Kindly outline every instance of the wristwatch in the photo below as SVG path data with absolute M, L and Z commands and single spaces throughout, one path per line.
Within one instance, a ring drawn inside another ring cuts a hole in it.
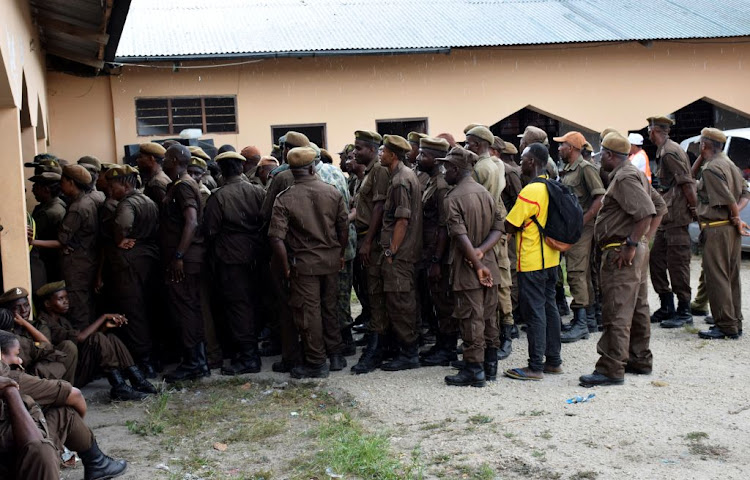
M 184 253 L 179 251 L 176 251 L 174 257 L 175 255 L 175 259 L 180 260 L 182 260 L 184 257 Z
M 385 249 L 384 254 L 385 257 L 388 258 L 392 257 L 393 256 L 393 252 L 389 249 Z
M 625 241 L 625 245 L 629 247 L 637 247 L 639 243 L 640 242 L 634 241 L 628 236 Z

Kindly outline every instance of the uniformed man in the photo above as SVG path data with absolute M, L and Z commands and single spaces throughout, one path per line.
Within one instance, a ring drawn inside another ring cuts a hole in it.
M 58 249 L 62 251 L 62 273 L 68 287 L 71 308 L 70 319 L 77 328 L 86 328 L 94 318 L 94 286 L 97 270 L 97 239 L 99 231 L 99 224 L 97 204 L 92 197 L 88 195 L 91 183 L 91 174 L 82 165 L 65 165 L 61 180 L 61 192 L 71 201 L 68 210 L 61 224 L 57 239 L 53 240 L 34 239 L 30 242 L 34 247 Z
M 195 180 L 198 185 L 201 199 L 201 203 L 204 209 L 207 201 L 211 194 L 211 191 L 202 182 L 203 179 L 207 171 L 207 162 L 200 157 L 192 156 L 188 165 L 187 173 Z
M 610 181 L 595 223 L 595 240 L 603 251 L 601 266 L 601 280 L 603 313 L 602 318 L 604 330 L 597 346 L 600 356 L 594 372 L 580 377 L 580 386 L 619 385 L 624 383 L 624 373 L 650 374 L 652 369 L 652 354 L 649 347 L 650 333 L 647 275 L 649 250 L 648 246 L 666 210 L 664 200 L 651 188 L 647 178 L 628 159 L 630 144 L 626 138 L 615 131 L 606 135 L 602 141 L 601 158 L 602 168 L 610 173 Z
M 234 375 L 259 372 L 261 367 L 256 330 L 255 312 L 259 283 L 257 263 L 259 258 L 263 258 L 264 242 L 261 236 L 261 230 L 264 222 L 261 213 L 264 196 L 263 189 L 242 180 L 243 166 L 246 161 L 245 156 L 232 152 L 217 155 L 216 160 L 221 169 L 225 184 L 213 193 L 207 203 L 203 226 L 209 245 L 209 251 L 213 260 L 218 292 L 221 297 L 220 301 L 236 352 L 230 366 L 222 368 L 221 373 L 225 375 Z
M 268 188 L 269 182 L 269 174 L 279 166 L 278 160 L 271 156 L 263 156 L 260 160 L 253 176 L 249 182 L 264 189 L 264 191 Z
M 91 175 L 92 178 L 89 195 L 94 199 L 98 206 L 102 205 L 106 199 L 105 193 L 97 189 L 98 180 L 102 170 L 102 165 L 98 158 L 91 156 L 84 156 L 79 159 L 77 163 L 87 169 Z
M 407 135 L 407 139 L 411 147 L 410 151 L 407 155 L 404 164 L 405 165 L 415 171 L 416 174 L 419 181 L 421 189 L 423 192 L 430 177 L 426 173 L 419 170 L 416 164 L 420 146 L 420 140 L 429 136 L 425 133 L 413 131 Z
M 423 225 L 422 230 L 422 241 L 423 245 L 421 258 L 426 278 L 420 278 L 420 285 L 429 304 L 433 305 L 437 318 L 436 344 L 422 355 L 421 364 L 425 366 L 449 365 L 451 361 L 457 360 L 456 348 L 459 328 L 458 321 L 453 318 L 454 303 L 452 289 L 450 284 L 449 239 L 446 223 L 446 212 L 444 208 L 444 200 L 450 188 L 436 158 L 444 158 L 451 148 L 446 140 L 427 137 L 420 139 L 420 145 L 416 168 L 430 176 L 422 196 Z
M 534 143 L 540 143 L 549 149 L 549 140 L 546 132 L 540 128 L 533 126 L 527 126 L 522 134 L 517 135 L 520 139 L 519 149 L 522 153 L 526 147 Z M 546 168 L 546 173 L 550 179 L 555 180 L 559 178 L 557 164 L 550 156 L 547 161 Z M 528 183 L 533 178 L 524 178 L 524 184 Z
M 139 144 L 139 152 L 136 158 L 137 165 L 143 181 L 144 187 L 143 191 L 145 195 L 155 202 L 157 206 L 160 206 L 166 194 L 167 188 L 171 181 L 168 176 L 164 173 L 162 166 L 166 149 L 157 143 L 151 142 Z
M 201 270 L 204 257 L 204 247 L 201 229 L 203 214 L 198 184 L 187 173 L 187 167 L 191 157 L 190 152 L 184 145 L 173 145 L 166 151 L 163 165 L 164 171 L 172 181 L 162 202 L 160 216 L 160 232 L 162 260 L 165 267 L 165 278 L 168 308 L 173 322 L 178 325 L 183 349 L 183 360 L 176 370 L 164 377 L 168 383 L 210 376 L 206 355 L 204 322 L 201 307 Z
M 111 168 L 106 172 L 111 196 L 118 202 L 114 218 L 112 245 L 108 262 L 111 266 L 115 308 L 128 319 L 128 323 L 122 329 L 123 336 L 130 351 L 147 376 L 152 379 L 156 376 L 153 355 L 154 350 L 153 339 L 155 331 L 156 315 L 152 304 L 159 299 L 155 293 L 162 283 L 158 281 L 160 264 L 159 247 L 159 208 L 151 199 L 137 189 L 139 183 L 138 172 L 128 164 Z
M 53 172 L 43 172 L 28 179 L 33 183 L 32 192 L 36 200 L 39 204 L 35 206 L 32 214 L 36 227 L 36 238 L 42 240 L 56 240 L 59 229 L 66 212 L 66 205 L 60 197 L 60 185 L 61 175 Z M 60 259 L 60 251 L 56 249 L 37 249 L 45 270 L 45 276 L 48 281 L 59 281 L 62 277 Z
M 696 216 L 696 201 L 695 182 L 691 175 L 690 164 L 688 157 L 678 144 L 669 138 L 670 127 L 676 122 L 665 116 L 655 116 L 647 118 L 650 141 L 657 147 L 656 157 L 657 169 L 655 176 L 658 180 L 657 187 L 662 194 L 669 210 L 656 234 L 650 257 L 650 274 L 652 284 L 661 301 L 661 306 L 651 317 L 651 322 L 660 322 L 663 328 L 678 328 L 693 322 L 690 306 L 691 293 L 690 282 L 690 266 L 691 252 L 688 225 Z M 674 296 L 677 296 L 677 310 L 675 311 Z
M 701 179 L 698 184 L 698 204 L 697 211 L 702 231 L 701 238 L 703 245 L 703 267 L 711 311 L 715 325 L 708 330 L 699 332 L 700 338 L 713 339 L 737 339 L 742 333 L 741 285 L 740 280 L 741 246 L 741 237 L 750 235 L 747 225 L 740 219 L 739 211 L 747 205 L 750 196 L 741 172 L 728 156 L 723 152 L 723 146 L 726 141 L 726 135 L 716 128 L 705 128 L 701 131 L 700 152 L 702 163 Z
M 245 178 L 252 183 L 259 181 L 258 180 L 258 168 L 260 167 L 259 163 L 262 157 L 260 150 L 254 146 L 246 146 L 241 151 L 241 155 L 245 158 L 245 162 L 243 165 L 243 174 Z
M 283 269 L 284 275 L 290 282 L 291 292 L 289 300 L 294 318 L 303 340 L 305 363 L 291 368 L 291 377 L 296 378 L 326 378 L 330 372 L 326 361 L 326 354 L 330 355 L 332 368 L 343 368 L 344 363 L 341 354 L 342 342 L 336 312 L 336 302 L 338 274 L 344 263 L 344 253 L 348 239 L 348 225 L 346 209 L 343 198 L 337 189 L 319 180 L 315 175 L 314 160 L 317 152 L 311 147 L 293 148 L 287 154 L 287 160 L 294 179 L 294 185 L 279 194 L 274 203 L 273 213 L 268 233 L 274 253 Z
M 601 205 L 602 197 L 605 191 L 597 170 L 592 164 L 582 158 L 581 154 L 586 140 L 580 132 L 572 131 L 561 137 L 552 138 L 559 143 L 558 151 L 561 159 L 565 165 L 561 174 L 561 182 L 574 193 L 583 212 L 583 230 L 580 238 L 565 254 L 567 280 L 572 298 L 571 308 L 574 314 L 569 330 L 562 333 L 561 342 L 568 343 L 589 338 L 589 333 L 598 331 L 593 314 L 593 289 L 591 275 L 591 257 L 594 232 L 594 220 Z M 593 324 L 589 323 L 587 311 L 590 307 Z
M 444 165 L 446 182 L 455 187 L 447 193 L 444 202 L 446 224 L 451 240 L 451 251 L 452 287 L 455 298 L 453 317 L 459 321 L 463 343 L 463 366 L 458 374 L 444 377 L 447 385 L 483 387 L 487 380 L 496 380 L 499 340 L 497 317 L 498 290 L 496 282 L 500 275 L 494 247 L 504 233 L 504 227 L 497 208 L 498 204 L 495 198 L 473 179 L 473 165 L 478 161 L 474 152 L 456 146 L 441 161 Z

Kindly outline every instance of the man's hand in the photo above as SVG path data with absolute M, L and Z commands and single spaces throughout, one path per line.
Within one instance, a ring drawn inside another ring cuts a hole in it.
M 123 315 L 119 314 L 107 314 L 106 316 L 108 317 L 105 324 L 107 328 L 117 328 L 127 324 L 128 322 L 127 318 Z
M 698 219 L 698 217 L 696 207 L 690 206 L 688 206 L 691 217 L 694 220 L 692 221 L 697 221 Z
M 370 262 L 371 243 L 366 241 L 365 241 L 362 246 L 359 250 L 358 254 L 361 262 L 365 267 L 368 267 Z
M 437 282 L 441 280 L 441 271 L 440 264 L 438 263 L 432 263 L 429 268 L 428 273 L 428 277 L 430 281 Z
M 750 226 L 744 222 L 743 223 L 742 219 L 738 216 L 730 218 L 730 223 L 737 228 L 738 232 L 741 236 L 750 236 Z
M 32 245 L 33 244 L 34 236 L 34 232 L 32 227 L 28 226 L 27 227 L 27 238 L 29 245 Z
M 634 258 L 636 251 L 636 247 L 624 246 L 619 250 L 619 254 L 616 259 L 616 263 L 619 270 L 623 266 L 632 266 L 632 262 Z
M 133 248 L 134 247 L 136 243 L 136 239 L 124 238 L 119 242 L 117 246 L 122 249 L 128 250 Z
M 482 285 L 489 288 L 493 287 L 493 281 L 490 270 L 486 266 L 482 265 L 475 270 L 480 283 Z
M 21 326 L 25 325 L 26 321 L 17 313 L 15 313 L 14 316 L 14 320 L 15 324 Z
M 14 388 L 18 389 L 19 387 L 18 383 L 8 377 L 0 376 L 0 396 L 4 396 L 9 388 Z
M 184 267 L 184 263 L 182 259 L 174 259 L 172 261 L 167 269 L 167 276 L 170 281 L 174 283 L 179 283 L 185 279 Z

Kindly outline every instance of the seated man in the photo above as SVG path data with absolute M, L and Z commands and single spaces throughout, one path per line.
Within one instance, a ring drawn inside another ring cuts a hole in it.
M 11 370 L 5 360 L 16 361 L 19 343 L 15 335 L 0 331 L 0 396 L 9 410 L 13 442 L 0 442 L 0 478 L 7 478 L 3 472 L 22 472 L 21 476 L 13 476 L 9 478 L 58 479 L 59 456 L 65 447 L 78 453 L 84 466 L 84 480 L 99 480 L 115 478 L 125 472 L 128 464 L 123 460 L 115 460 L 102 453 L 91 430 L 83 421 L 86 411 L 86 403 L 80 391 L 64 380 L 47 380 L 29 375 L 20 370 Z M 0 417 L 0 440 L 7 440 L 9 436 L 5 432 L 5 422 Z M 50 450 L 50 443 L 58 450 L 54 458 Z M 24 407 L 31 415 L 31 419 L 22 411 Z M 30 443 L 21 444 L 25 440 Z
M 77 387 L 83 387 L 95 378 L 95 374 L 100 370 L 105 372 L 112 387 L 110 395 L 113 400 L 141 400 L 148 394 L 157 394 L 156 388 L 145 377 L 134 361 L 126 346 L 110 329 L 117 328 L 127 323 L 127 318 L 118 314 L 104 314 L 82 331 L 76 330 L 64 316 L 69 311 L 69 303 L 64 281 L 45 284 L 36 292 L 43 309 L 39 315 L 39 321 L 50 329 L 52 343 L 67 341 L 75 342 L 79 349 L 79 360 L 74 383 Z M 126 383 L 122 375 L 123 369 L 129 378 L 131 385 Z
M 54 346 L 50 339 L 51 334 L 48 328 L 39 322 L 30 322 L 31 306 L 27 291 L 19 286 L 5 292 L 0 298 L 0 308 L 9 309 L 13 315 L 14 322 L 9 329 L 3 329 L 18 336 L 21 347 L 21 356 L 28 371 L 42 378 L 62 379 L 72 383 L 76 372 L 78 353 L 76 345 L 70 341 L 64 341 Z

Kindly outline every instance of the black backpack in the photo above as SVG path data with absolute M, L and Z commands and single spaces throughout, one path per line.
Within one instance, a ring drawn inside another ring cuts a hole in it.
M 537 177 L 531 183 L 545 182 L 549 196 L 549 205 L 546 226 L 542 227 L 535 216 L 531 216 L 548 246 L 558 251 L 565 252 L 580 239 L 583 229 L 583 212 L 576 196 L 569 188 L 558 181 L 546 179 Z

